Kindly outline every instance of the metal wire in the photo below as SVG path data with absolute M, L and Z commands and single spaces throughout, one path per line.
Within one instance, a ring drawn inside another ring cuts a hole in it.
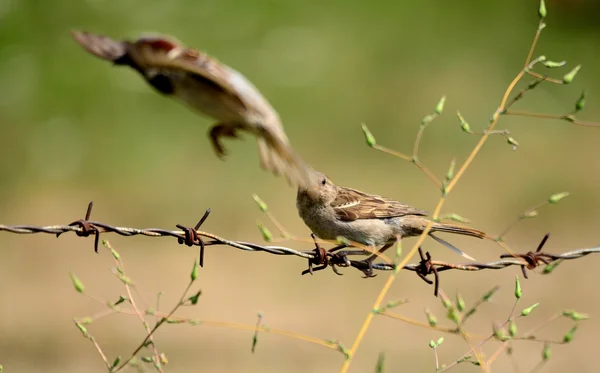
M 309 268 L 303 274 L 321 270 L 331 266 L 336 273 L 340 274 L 335 267 L 353 267 L 363 272 L 369 277 L 372 270 L 384 271 L 395 270 L 395 265 L 386 263 L 370 263 L 363 261 L 350 260 L 347 256 L 365 254 L 363 250 L 342 250 L 348 246 L 342 245 L 326 251 L 315 242 L 315 249 L 302 251 L 295 250 L 284 246 L 262 245 L 249 242 L 229 240 L 211 233 L 198 230 L 210 214 L 209 208 L 195 227 L 186 227 L 182 225 L 176 225 L 180 230 L 170 230 L 154 228 L 148 228 L 144 229 L 115 226 L 100 222 L 89 220 L 93 203 L 90 202 L 84 219 L 77 220 L 67 225 L 33 226 L 27 225 L 18 225 L 12 226 L 0 224 L 0 232 L 6 232 L 16 234 L 35 234 L 40 233 L 60 235 L 64 233 L 72 232 L 82 237 L 95 236 L 94 248 L 97 252 L 100 234 L 113 233 L 127 237 L 140 235 L 148 237 L 172 237 L 177 239 L 178 243 L 190 246 L 199 246 L 201 250 L 199 263 L 203 265 L 204 250 L 205 246 L 224 245 L 241 250 L 255 252 L 264 252 L 275 255 L 291 255 L 303 258 L 308 260 Z M 419 263 L 408 264 L 402 269 L 416 272 L 426 283 L 434 283 L 425 277 L 433 273 L 435 277 L 435 295 L 439 286 L 439 278 L 438 273 L 449 270 L 472 271 L 503 269 L 512 266 L 520 266 L 525 277 L 527 277 L 526 269 L 533 269 L 543 264 L 548 266 L 557 261 L 577 259 L 592 254 L 600 253 L 600 246 L 569 251 L 561 254 L 549 254 L 541 251 L 549 236 L 548 233 L 540 243 L 536 251 L 512 256 L 507 254 L 502 255 L 500 260 L 486 263 L 478 263 L 456 264 L 432 260 L 429 251 L 425 254 L 419 249 L 421 259 Z

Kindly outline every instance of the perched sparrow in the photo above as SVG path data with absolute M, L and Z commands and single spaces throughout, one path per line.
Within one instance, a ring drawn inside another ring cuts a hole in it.
M 337 186 L 330 181 L 324 174 L 315 172 L 315 181 L 310 188 L 298 188 L 296 205 L 299 215 L 317 237 L 328 240 L 334 240 L 340 237 L 371 247 L 381 247 L 378 252 L 382 253 L 394 244 L 397 240 L 407 237 L 420 235 L 431 220 L 426 218 L 427 212 L 381 196 L 367 194 L 353 189 Z M 486 237 L 485 233 L 471 228 L 445 223 L 433 223 L 429 235 L 437 241 L 467 258 L 472 259 L 449 243 L 433 235 L 434 232 L 447 232 L 482 238 Z M 373 255 L 366 260 L 370 265 L 377 255 Z
M 72 31 L 73 38 L 89 53 L 118 65 L 128 66 L 139 72 L 150 85 L 163 94 L 178 98 L 193 108 L 220 121 L 210 129 L 209 135 L 216 154 L 221 158 L 227 153 L 221 141 L 222 137 L 238 138 L 238 130 L 254 134 L 257 139 L 261 167 L 277 175 L 284 174 L 288 180 L 294 184 L 306 187 L 309 183 L 309 166 L 295 153 L 284 131 L 278 114 L 254 85 L 238 72 L 200 51 L 185 47 L 170 37 L 154 36 L 142 37 L 135 41 L 117 41 L 107 37 L 79 31 Z

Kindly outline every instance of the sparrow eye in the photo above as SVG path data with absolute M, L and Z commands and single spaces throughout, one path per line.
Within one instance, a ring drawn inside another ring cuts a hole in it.
M 323 186 L 326 185 L 327 181 L 324 177 L 321 182 L 321 183 Z

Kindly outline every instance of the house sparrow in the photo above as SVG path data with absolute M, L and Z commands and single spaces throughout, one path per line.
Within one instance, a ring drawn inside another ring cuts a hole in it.
M 337 186 L 325 175 L 314 171 L 314 184 L 308 188 L 298 188 L 296 205 L 299 215 L 315 235 L 322 239 L 335 240 L 339 237 L 371 247 L 381 247 L 377 253 L 382 253 L 394 244 L 397 240 L 407 237 L 420 235 L 429 223 L 426 211 L 409 206 L 388 198 L 369 194 L 353 189 Z M 437 241 L 468 259 L 475 260 L 469 256 L 445 241 L 433 235 L 434 232 L 447 232 L 482 238 L 486 237 L 486 233 L 470 228 L 452 224 L 434 222 L 428 234 Z M 377 255 L 373 254 L 367 260 L 370 266 Z M 372 277 L 372 267 L 365 274 Z
M 86 51 L 100 58 L 110 61 L 115 65 L 123 65 L 131 67 L 143 76 L 145 80 L 159 92 L 179 99 L 195 109 L 220 121 L 210 129 L 209 135 L 215 152 L 222 159 L 227 152 L 221 141 L 222 137 L 238 138 L 238 130 L 254 134 L 257 138 L 260 162 L 261 167 L 277 175 L 284 174 L 288 181 L 293 184 L 305 187 L 310 184 L 309 173 L 310 167 L 296 154 L 284 132 L 279 116 L 275 110 L 262 95 L 257 88 L 240 73 L 202 52 L 186 47 L 170 37 L 158 36 L 150 36 L 142 37 L 135 41 L 117 41 L 107 37 L 79 31 L 72 31 L 72 36 Z

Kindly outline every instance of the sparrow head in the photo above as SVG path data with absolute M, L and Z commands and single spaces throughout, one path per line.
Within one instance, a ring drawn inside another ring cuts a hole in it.
M 181 45 L 183 44 L 173 37 L 160 34 L 152 33 L 145 33 L 140 36 L 140 38 L 133 43 L 140 48 L 146 48 L 153 53 L 166 54 L 170 58 L 174 58 L 183 52 L 185 48 Z
M 298 195 L 306 198 L 310 198 L 312 201 L 326 204 L 332 202 L 336 198 L 337 192 L 337 188 L 333 182 L 323 173 L 314 171 L 311 176 L 311 184 L 306 187 L 302 187 L 298 189 Z

